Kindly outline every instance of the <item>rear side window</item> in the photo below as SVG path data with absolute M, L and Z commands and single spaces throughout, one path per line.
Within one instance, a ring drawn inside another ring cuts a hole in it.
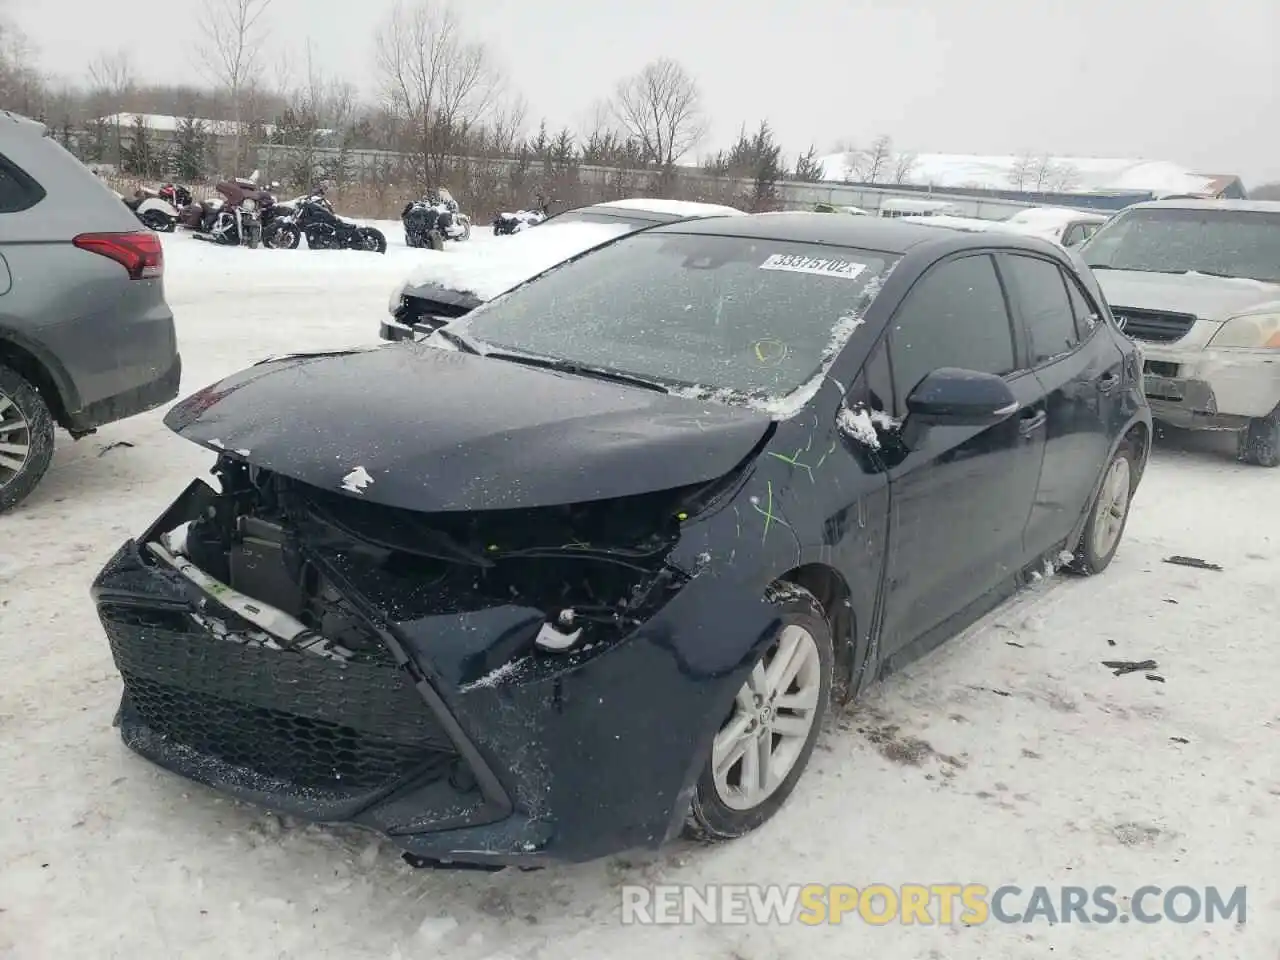
M 1065 279 L 1059 266 L 1051 261 L 1019 255 L 1009 255 L 1001 264 L 1008 271 L 1028 328 L 1032 363 L 1037 366 L 1074 350 L 1082 342 L 1077 329 L 1076 318 L 1070 302 Z
M 45 191 L 35 180 L 5 157 L 0 154 L 0 214 L 21 212 L 39 203 L 46 195 Z

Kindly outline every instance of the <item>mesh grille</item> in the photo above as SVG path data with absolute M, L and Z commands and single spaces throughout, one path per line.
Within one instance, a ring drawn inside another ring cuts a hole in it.
M 400 668 L 377 664 L 341 663 L 309 654 L 244 645 L 192 625 L 186 630 L 171 629 L 175 612 L 104 605 L 99 612 L 132 706 L 149 727 L 172 741 L 230 764 L 306 788 L 377 789 L 454 750 L 446 735 Z

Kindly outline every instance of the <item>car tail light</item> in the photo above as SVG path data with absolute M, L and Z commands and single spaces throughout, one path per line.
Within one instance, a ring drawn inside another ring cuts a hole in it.
M 155 233 L 147 231 L 123 233 L 91 233 L 78 235 L 72 240 L 74 247 L 110 258 L 125 267 L 131 279 L 150 279 L 162 277 L 163 271 L 163 252 L 161 242 Z

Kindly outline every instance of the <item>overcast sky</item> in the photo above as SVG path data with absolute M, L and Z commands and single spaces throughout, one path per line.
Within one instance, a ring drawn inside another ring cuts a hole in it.
M 742 124 L 767 118 L 792 156 L 813 142 L 825 153 L 837 139 L 863 144 L 886 132 L 900 149 L 922 152 L 995 153 L 1031 152 L 1170 160 L 1202 172 L 1242 174 L 1247 184 L 1280 179 L 1280 0 L 798 0 L 640 0 L 469 0 L 457 7 L 469 32 L 491 45 L 531 104 L 531 115 L 574 126 L 619 77 L 662 55 L 678 58 L 698 80 L 713 123 L 708 147 L 722 146 Z M 159 81 L 199 81 L 191 63 L 200 0 L 122 6 L 97 0 L 26 0 L 8 6 L 37 48 L 46 70 L 75 78 L 101 49 L 129 45 L 141 75 Z M 273 0 L 273 49 L 299 55 L 308 37 L 326 67 L 375 92 L 372 37 L 394 0 Z

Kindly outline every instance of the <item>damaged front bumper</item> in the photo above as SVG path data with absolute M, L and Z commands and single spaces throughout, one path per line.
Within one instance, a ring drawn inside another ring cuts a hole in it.
M 1192 429 L 1238 430 L 1247 427 L 1251 420 L 1270 415 L 1280 403 L 1280 360 L 1273 356 L 1274 351 L 1232 350 L 1189 350 L 1144 344 L 1144 390 L 1155 418 L 1177 427 Z
M 95 580 L 92 593 L 125 687 L 117 720 L 126 746 L 165 768 L 255 804 L 314 821 L 355 823 L 386 835 L 406 853 L 433 862 L 492 866 L 584 861 L 633 847 L 656 846 L 678 833 L 710 741 L 741 680 L 748 648 L 771 627 L 771 615 L 737 582 L 707 576 L 687 585 L 640 627 L 618 642 L 567 656 L 543 655 L 533 646 L 547 613 L 519 603 L 408 617 L 356 588 L 336 555 L 314 557 L 360 616 L 370 642 L 333 652 L 332 645 L 296 643 L 258 626 L 273 610 L 263 602 L 245 610 L 241 596 L 216 584 L 198 583 L 148 545 L 206 510 L 215 493 L 199 480 L 139 540 L 125 543 Z

